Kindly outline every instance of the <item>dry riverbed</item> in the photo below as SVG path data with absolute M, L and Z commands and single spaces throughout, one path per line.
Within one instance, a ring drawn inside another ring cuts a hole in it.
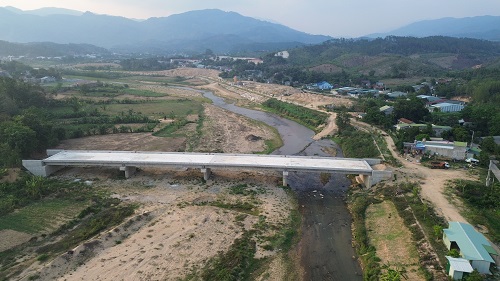
M 213 179 L 203 183 L 199 170 L 166 170 L 152 169 L 141 171 L 133 178 L 128 180 L 110 180 L 109 175 L 114 173 L 110 169 L 84 168 L 75 168 L 60 172 L 58 176 L 64 178 L 90 180 L 95 188 L 102 189 L 125 202 L 139 205 L 134 215 L 122 224 L 87 241 L 71 251 L 46 262 L 36 263 L 20 275 L 26 280 L 33 276 L 38 276 L 39 280 L 177 280 L 191 274 L 201 274 L 205 263 L 217 256 L 219 252 L 227 252 L 231 245 L 247 231 L 256 230 L 259 234 L 252 237 L 256 244 L 255 258 L 267 258 L 269 262 L 261 274 L 272 278 L 267 280 L 282 280 L 286 273 L 278 250 L 267 247 L 270 238 L 286 225 L 290 211 L 296 207 L 292 196 L 285 190 L 278 186 L 279 177 L 274 173 L 217 171 Z

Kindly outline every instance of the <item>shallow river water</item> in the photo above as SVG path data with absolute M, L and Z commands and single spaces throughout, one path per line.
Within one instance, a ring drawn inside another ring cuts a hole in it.
M 304 272 L 304 280 L 362 280 L 362 271 L 351 243 L 351 217 L 345 202 L 345 193 L 349 185 L 349 180 L 342 174 L 332 174 L 329 183 L 321 184 L 319 173 L 307 173 L 291 172 L 288 179 L 290 187 L 297 193 L 299 208 L 302 215 L 302 236 L 299 246 L 298 251 Z M 316 141 L 312 140 L 313 131 L 297 123 L 275 115 L 260 111 L 243 108 L 225 102 L 223 98 L 217 97 L 212 92 L 203 91 L 204 96 L 212 100 L 214 105 L 265 123 L 276 128 L 280 134 L 284 144 L 272 154 L 291 155 L 330 156 L 324 152 L 324 148 L 337 148 L 337 157 L 341 157 L 342 153 L 336 144 L 330 140 L 322 140 Z

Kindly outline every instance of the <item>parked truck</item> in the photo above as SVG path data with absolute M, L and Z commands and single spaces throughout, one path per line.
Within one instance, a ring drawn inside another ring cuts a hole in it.
M 434 161 L 432 162 L 431 163 L 431 168 L 434 169 L 446 169 L 450 168 L 450 166 L 448 162 L 440 161 Z

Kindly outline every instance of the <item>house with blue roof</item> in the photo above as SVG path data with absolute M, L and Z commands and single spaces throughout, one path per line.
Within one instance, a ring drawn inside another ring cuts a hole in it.
M 472 267 L 474 269 L 483 274 L 491 274 L 490 270 L 490 266 L 495 264 L 495 262 L 491 255 L 499 255 L 484 236 L 484 235 L 478 232 L 469 224 L 460 222 L 449 222 L 449 228 L 443 230 L 443 241 L 449 250 L 455 249 L 459 251 L 461 258 L 468 261 Z M 449 271 L 448 274 L 452 274 Z
M 323 82 L 316 83 L 316 87 L 321 90 L 329 90 L 333 89 L 333 86 L 329 83 L 325 81 L 321 81 Z

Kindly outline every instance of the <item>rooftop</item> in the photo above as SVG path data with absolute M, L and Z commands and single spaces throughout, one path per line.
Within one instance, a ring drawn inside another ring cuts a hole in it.
M 448 259 L 450 266 L 454 268 L 457 271 L 470 273 L 474 270 L 473 269 L 469 261 L 465 259 L 461 258 L 455 258 L 448 256 L 445 257 Z
M 491 254 L 497 254 L 488 241 L 482 234 L 478 232 L 470 225 L 465 223 L 459 222 L 449 222 L 449 227 L 450 228 L 443 230 L 446 235 L 450 241 L 455 241 L 459 247 L 462 254 L 465 259 L 470 260 L 482 260 L 494 263 L 494 261 L 490 255 Z

